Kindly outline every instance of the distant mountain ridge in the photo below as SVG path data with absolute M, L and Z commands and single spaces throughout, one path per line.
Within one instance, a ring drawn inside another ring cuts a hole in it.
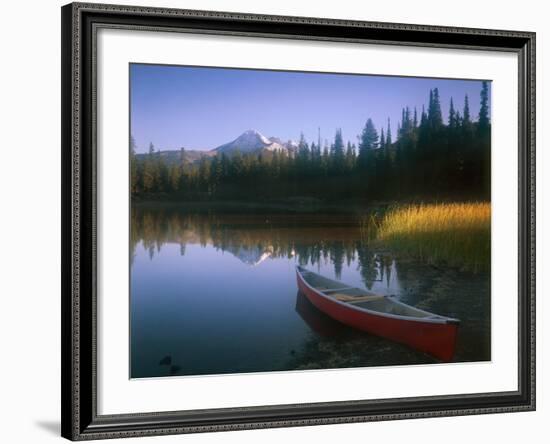
M 157 151 L 153 154 L 162 158 L 165 163 L 169 165 L 177 164 L 181 162 L 181 149 L 177 150 L 163 150 Z M 211 151 L 189 150 L 184 150 L 184 158 L 185 162 L 190 163 L 194 163 L 198 161 L 203 157 L 210 157 L 216 154 Z M 144 160 L 148 155 L 148 153 L 138 153 L 135 157 L 139 160 Z
M 297 151 L 298 145 L 295 141 L 289 140 L 285 142 L 276 137 L 267 138 L 259 132 L 255 130 L 247 130 L 232 141 L 219 146 L 211 150 L 206 151 L 187 149 L 184 150 L 184 162 L 194 163 L 205 157 L 211 157 L 220 154 L 225 154 L 230 155 L 238 152 L 245 154 L 259 153 L 264 150 L 273 152 L 278 151 L 287 153 L 291 153 Z M 159 156 L 168 164 L 180 163 L 182 150 L 161 150 L 154 153 Z M 148 153 L 140 153 L 135 155 L 138 159 L 147 157 Z

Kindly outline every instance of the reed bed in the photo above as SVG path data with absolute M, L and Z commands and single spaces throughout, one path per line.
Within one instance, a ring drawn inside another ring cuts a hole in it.
M 487 270 L 490 266 L 491 244 L 491 205 L 487 201 L 478 203 L 456 203 L 411 205 L 396 207 L 390 210 L 378 220 L 375 239 L 380 242 L 396 250 L 435 264 L 443 262 L 451 265 L 474 270 Z

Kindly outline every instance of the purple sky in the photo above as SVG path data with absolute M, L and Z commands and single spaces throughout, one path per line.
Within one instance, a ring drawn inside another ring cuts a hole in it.
M 267 137 L 275 136 L 285 140 L 298 140 L 302 131 L 308 141 L 317 141 L 318 126 L 321 128 L 321 139 L 333 140 L 336 128 L 342 128 L 344 140 L 355 143 L 366 121 L 370 116 L 378 129 L 387 127 L 387 117 L 391 120 L 392 135 L 395 141 L 396 129 L 402 107 L 418 108 L 419 117 L 423 103 L 427 107 L 430 88 L 439 88 L 442 111 L 447 122 L 450 97 L 461 114 L 465 93 L 469 96 L 472 119 L 477 121 L 481 81 L 340 74 L 311 73 L 156 65 L 130 64 L 130 80 L 131 132 L 137 143 L 137 152 L 147 152 L 150 141 L 160 150 L 181 148 L 208 150 L 233 140 L 248 129 L 255 129 Z

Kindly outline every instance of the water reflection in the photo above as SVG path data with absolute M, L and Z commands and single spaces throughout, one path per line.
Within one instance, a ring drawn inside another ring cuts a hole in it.
M 366 241 L 362 239 L 357 217 L 346 215 L 312 215 L 302 214 L 294 215 L 266 214 L 262 215 L 206 214 L 186 213 L 168 207 L 155 210 L 142 210 L 134 209 L 132 213 L 132 235 L 131 257 L 134 258 L 137 243 L 141 243 L 151 260 L 160 253 L 164 244 L 179 244 L 180 254 L 184 257 L 187 245 L 212 246 L 223 253 L 231 254 L 244 263 L 251 266 L 257 266 L 269 258 L 295 258 L 300 265 L 317 266 L 331 264 L 336 278 L 341 280 L 344 264 L 348 267 L 357 262 L 363 284 L 372 289 L 375 282 L 386 281 L 386 286 L 390 286 L 392 274 L 395 270 L 395 263 L 390 253 L 370 250 Z
M 427 363 L 435 362 L 433 358 L 400 345 L 341 325 L 316 309 L 297 290 L 294 266 L 299 264 L 350 285 L 364 287 L 382 294 L 396 295 L 406 303 L 462 320 L 455 356 L 456 361 L 490 360 L 490 278 L 488 274 L 474 274 L 450 268 L 430 266 L 381 248 L 373 249 L 362 236 L 358 215 L 340 214 L 251 214 L 191 213 L 176 207 L 133 207 L 131 219 L 131 377 L 229 373 L 318 368 Z

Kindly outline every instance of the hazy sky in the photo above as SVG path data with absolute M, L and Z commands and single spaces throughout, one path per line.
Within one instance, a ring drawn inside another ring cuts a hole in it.
M 208 150 L 233 140 L 246 130 L 255 129 L 267 137 L 275 136 L 285 140 L 298 140 L 302 131 L 309 142 L 317 140 L 318 127 L 321 127 L 321 139 L 332 140 L 337 128 L 342 128 L 344 140 L 355 143 L 366 121 L 370 116 L 378 129 L 386 126 L 389 117 L 394 141 L 402 107 L 418 108 L 419 119 L 423 104 L 427 107 L 430 88 L 438 87 L 444 120 L 448 118 L 449 101 L 452 96 L 456 107 L 462 114 L 465 93 L 469 96 L 472 119 L 477 121 L 481 81 L 338 74 L 327 74 L 273 71 L 132 64 L 130 68 L 131 132 L 137 143 L 137 152 L 146 152 L 151 141 L 160 150 L 181 148 Z

